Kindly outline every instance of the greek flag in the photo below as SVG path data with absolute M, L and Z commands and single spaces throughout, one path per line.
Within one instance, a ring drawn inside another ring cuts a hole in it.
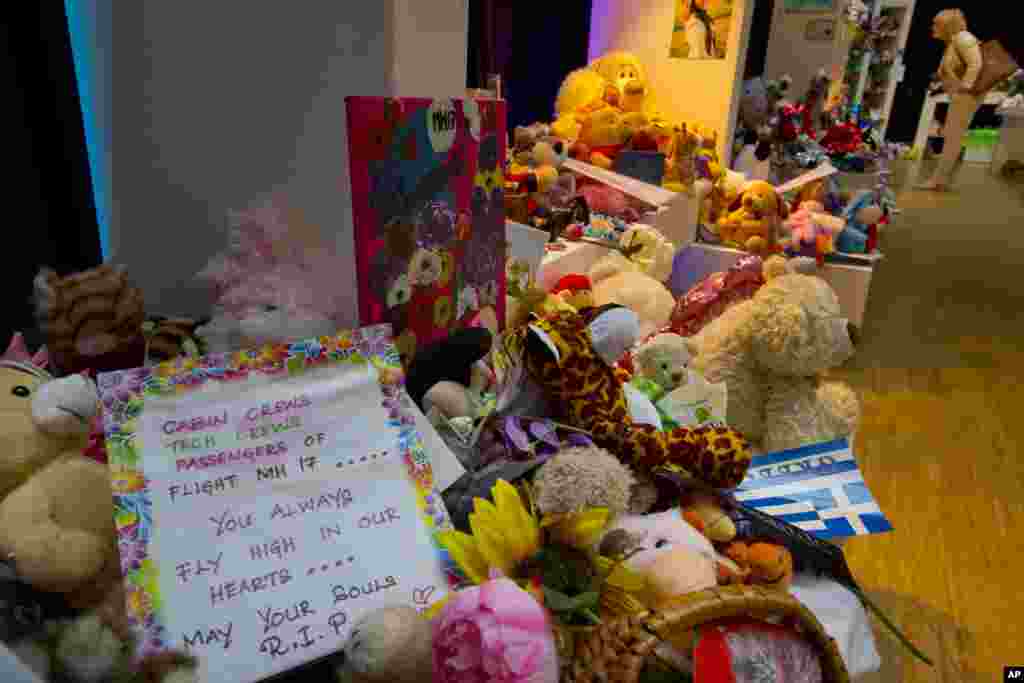
M 748 475 L 735 493 L 736 499 L 745 505 L 794 525 L 822 539 L 828 539 L 888 532 L 892 527 L 869 491 L 852 453 L 848 440 L 843 439 L 754 457 Z

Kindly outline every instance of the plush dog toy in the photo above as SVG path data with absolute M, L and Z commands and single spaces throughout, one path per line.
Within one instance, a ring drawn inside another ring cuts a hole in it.
M 596 444 L 636 467 L 642 473 L 661 467 L 682 472 L 717 488 L 733 488 L 742 481 L 750 464 L 749 444 L 739 433 L 728 429 L 677 429 L 662 433 L 657 410 L 643 394 L 624 385 L 615 369 L 616 363 L 640 337 L 640 323 L 637 315 L 628 309 L 615 305 L 592 309 L 576 314 L 561 314 L 545 318 L 535 318 L 528 324 L 506 332 L 502 341 L 503 350 L 549 398 L 559 406 L 569 424 L 587 431 Z
M 764 181 L 750 181 L 742 190 L 738 207 L 734 206 L 730 214 L 718 220 L 718 235 L 727 246 L 738 247 L 754 253 L 766 254 L 774 248 L 778 234 L 779 221 L 788 217 L 787 205 L 778 195 L 772 185 Z
M 736 304 L 689 341 L 695 369 L 712 382 L 723 382 L 727 385 L 728 404 L 726 422 L 770 453 L 852 435 L 859 416 L 859 404 L 854 392 L 844 383 L 823 380 L 821 374 L 851 358 L 857 331 L 842 314 L 838 298 L 828 283 L 819 277 L 791 272 L 783 267 L 765 270 L 768 281 L 751 299 Z

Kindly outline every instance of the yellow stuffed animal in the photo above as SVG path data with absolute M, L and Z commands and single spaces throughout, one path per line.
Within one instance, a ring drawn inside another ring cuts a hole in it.
M 556 99 L 556 120 L 552 126 L 552 133 L 566 139 L 576 139 L 589 116 L 607 106 L 623 113 L 641 113 L 649 120 L 661 119 L 655 108 L 653 95 L 642 65 L 636 55 L 623 51 L 612 51 L 595 60 L 586 67 L 571 72 L 563 82 Z
M 631 134 L 631 128 L 624 122 L 622 114 L 615 109 L 610 107 L 598 111 L 589 116 L 582 125 L 578 138 L 589 150 L 589 163 L 607 169 L 612 168 L 612 161 L 628 140 Z
M 763 181 L 751 181 L 744 187 L 740 206 L 718 221 L 718 235 L 726 245 L 737 247 L 756 253 L 767 254 L 775 247 L 779 222 L 789 214 L 786 203 L 780 198 L 772 185 Z

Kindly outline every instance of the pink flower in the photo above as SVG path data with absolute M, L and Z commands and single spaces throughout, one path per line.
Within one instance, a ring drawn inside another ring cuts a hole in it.
M 508 578 L 497 578 L 455 593 L 433 621 L 433 666 L 436 680 L 440 683 L 558 683 L 559 670 L 552 630 L 546 611 L 531 595 Z

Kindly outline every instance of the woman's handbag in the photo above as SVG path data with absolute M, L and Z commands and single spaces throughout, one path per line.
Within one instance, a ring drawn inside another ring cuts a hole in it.
M 1005 49 L 997 39 L 981 43 L 980 48 L 982 55 L 982 66 L 974 85 L 971 89 L 971 94 L 978 96 L 987 94 L 991 89 L 1017 72 L 1019 67 L 1015 60 Z

